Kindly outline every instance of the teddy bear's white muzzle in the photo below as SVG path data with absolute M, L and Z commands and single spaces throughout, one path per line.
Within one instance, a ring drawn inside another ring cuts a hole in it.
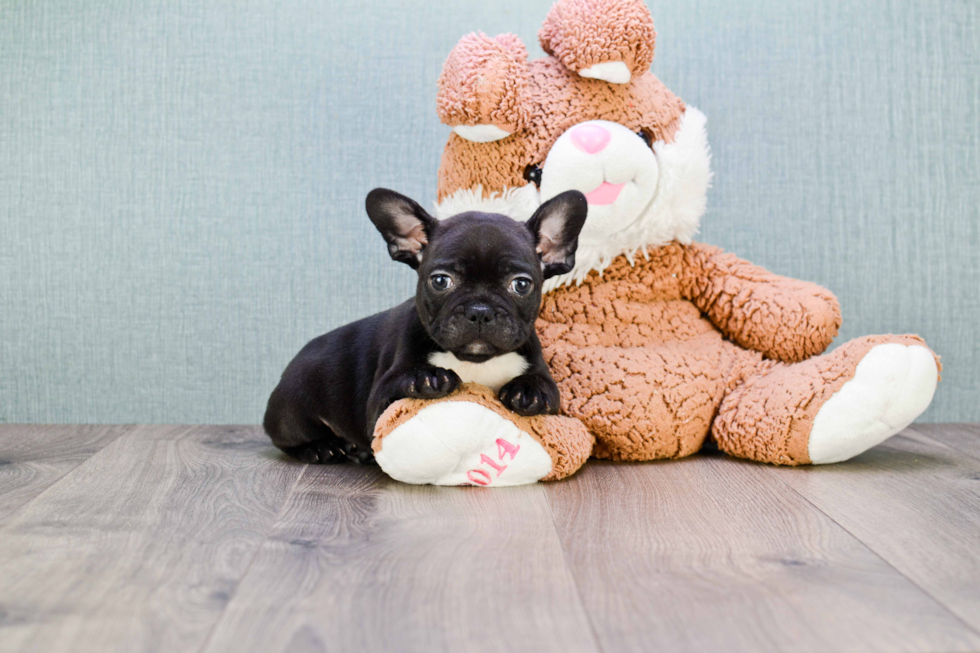
M 641 215 L 652 199 L 657 188 L 659 169 L 655 154 L 642 138 L 621 124 L 608 121 L 595 120 L 577 124 L 566 131 L 552 147 L 542 168 L 541 197 L 542 203 L 567 190 L 579 190 L 585 194 L 589 202 L 589 217 L 580 237 L 583 242 L 597 242 L 629 226 Z

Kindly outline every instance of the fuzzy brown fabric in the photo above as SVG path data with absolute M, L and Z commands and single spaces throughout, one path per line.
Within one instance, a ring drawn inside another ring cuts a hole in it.
M 862 337 L 848 342 L 827 355 L 814 357 L 800 363 L 787 365 L 775 362 L 761 366 L 723 400 L 713 425 L 712 434 L 721 450 L 734 456 L 785 465 L 810 464 L 808 448 L 811 427 L 820 407 L 849 380 L 853 378 L 857 364 L 874 346 L 887 343 L 925 346 L 925 342 L 916 335 L 899 336 L 887 335 Z
M 556 57 L 570 70 L 576 72 L 600 63 L 622 60 L 634 75 L 647 72 L 653 60 L 656 34 L 652 17 L 642 4 L 620 0 L 560 0 L 553 5 L 538 35 L 540 44 L 545 52 Z
M 483 197 L 526 185 L 525 170 L 528 165 L 540 166 L 559 136 L 577 123 L 598 119 L 617 122 L 637 132 L 646 131 L 653 141 L 672 142 L 686 108 L 682 100 L 672 93 L 649 70 L 654 54 L 655 33 L 652 17 L 643 2 L 624 0 L 560 0 L 553 5 L 538 36 L 544 51 L 554 55 L 527 63 L 527 50 L 515 34 L 502 34 L 493 38 L 475 33 L 464 36 L 449 54 L 440 78 L 437 110 L 442 122 L 450 126 L 493 124 L 513 134 L 492 143 L 474 143 L 452 133 L 443 154 L 438 175 L 438 201 L 458 191 L 482 187 Z M 623 61 L 633 74 L 629 83 L 617 84 L 581 77 L 577 72 L 594 64 Z
M 530 75 L 527 50 L 521 41 L 512 35 L 506 34 L 491 38 L 483 33 L 466 35 L 453 50 L 445 63 L 438 82 L 437 109 L 443 120 L 455 125 L 491 124 L 510 132 L 521 128 L 528 122 L 529 108 L 526 102 L 526 89 Z
M 552 459 L 552 470 L 542 481 L 559 480 L 572 474 L 584 464 L 592 452 L 594 438 L 580 421 L 569 417 L 548 415 L 531 417 L 523 417 L 511 412 L 504 407 L 490 389 L 480 385 L 469 383 L 461 386 L 459 390 L 444 398 L 435 400 L 402 399 L 391 405 L 380 417 L 375 427 L 375 436 L 372 447 L 375 452 L 381 451 L 385 436 L 413 417 L 424 407 L 446 401 L 463 401 L 478 404 L 508 419 L 544 447 Z
M 548 364 L 560 388 L 564 414 L 581 422 L 595 438 L 594 456 L 616 460 L 645 460 L 682 457 L 698 451 L 711 436 L 724 452 L 758 461 L 788 465 L 809 464 L 809 437 L 818 410 L 855 374 L 858 363 L 874 346 L 887 343 L 925 345 L 918 336 L 872 336 L 856 339 L 821 357 L 841 327 L 841 311 L 834 295 L 816 284 L 784 278 L 708 245 L 659 242 L 634 264 L 622 255 L 600 273 L 592 271 L 581 285 L 560 287 L 545 295 L 537 326 Z M 451 54 L 440 87 L 439 116 L 448 125 L 496 124 L 513 135 L 491 143 L 474 143 L 451 134 L 439 170 L 438 201 L 456 194 L 486 197 L 524 187 L 526 166 L 541 166 L 557 139 L 575 124 L 596 119 L 612 121 L 672 144 L 687 107 L 647 70 L 653 55 L 655 33 L 646 5 L 638 0 L 557 0 L 539 35 L 544 50 L 553 55 L 527 64 L 526 51 L 513 35 L 465 37 Z M 622 60 L 633 74 L 630 83 L 617 84 L 577 75 L 585 67 Z M 574 420 L 560 423 L 546 417 L 521 428 L 546 443 L 550 427 L 573 430 Z M 492 395 L 469 390 L 453 399 L 475 398 L 516 422 L 523 419 L 503 411 Z M 426 403 L 416 402 L 397 414 L 407 419 Z M 568 447 L 563 434 L 551 445 L 556 452 Z M 581 464 L 577 448 L 571 468 Z M 496 101 L 507 111 L 494 113 Z
M 877 336 L 854 340 L 827 357 L 811 358 L 829 346 L 841 322 L 838 302 L 830 292 L 811 283 L 784 278 L 709 246 L 672 243 L 652 251 L 633 266 L 622 256 L 600 275 L 593 272 L 582 285 L 558 288 L 545 297 L 537 326 L 546 359 L 561 390 L 565 414 L 581 419 L 597 439 L 593 456 L 618 460 L 643 460 L 684 457 L 698 451 L 712 431 L 721 449 L 736 456 L 780 464 L 808 464 L 807 446 L 811 423 L 819 407 L 854 374 L 857 364 L 873 345 L 888 342 L 925 344 L 913 336 Z
M 646 130 L 654 141 L 672 142 L 685 108 L 685 104 L 649 72 L 638 75 L 628 84 L 618 85 L 599 80 L 583 78 L 570 71 L 554 58 L 547 57 L 530 62 L 528 83 L 521 93 L 528 117 L 525 125 L 506 138 L 490 143 L 474 143 L 451 133 L 443 154 L 438 175 L 438 200 L 441 201 L 458 190 L 482 186 L 483 196 L 526 185 L 524 170 L 530 164 L 542 166 L 547 153 L 562 133 L 574 125 L 584 121 L 599 119 L 621 123 L 634 131 Z M 439 116 L 446 125 L 481 124 L 496 120 L 488 109 L 456 110 L 457 106 L 483 107 L 482 99 L 466 96 L 466 88 L 475 88 L 452 81 L 452 94 L 441 89 L 450 87 L 450 80 L 440 82 Z M 461 60 L 473 56 L 472 34 L 455 47 L 446 63 L 457 70 L 465 67 Z M 467 65 L 472 68 L 491 68 L 481 57 Z M 486 84 L 495 85 L 501 74 L 494 69 Z

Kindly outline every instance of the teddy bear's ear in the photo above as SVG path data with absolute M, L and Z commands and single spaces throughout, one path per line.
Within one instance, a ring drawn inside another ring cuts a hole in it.
M 472 33 L 463 37 L 450 53 L 438 82 L 437 111 L 442 122 L 453 127 L 456 134 L 470 141 L 488 142 L 502 139 L 522 128 L 528 120 L 528 110 L 525 104 L 525 91 L 530 75 L 527 59 L 527 50 L 519 38 L 511 34 L 503 34 L 492 38 L 482 33 Z
M 545 52 L 559 59 L 569 70 L 582 76 L 619 84 L 628 83 L 633 77 L 647 71 L 653 59 L 656 34 L 651 14 L 642 0 L 558 0 L 551 9 L 539 33 L 539 41 Z

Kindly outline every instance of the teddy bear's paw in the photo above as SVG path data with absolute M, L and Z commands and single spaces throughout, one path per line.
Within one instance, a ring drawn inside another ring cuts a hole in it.
M 903 430 L 928 407 L 934 394 L 938 379 L 938 367 L 934 354 L 926 347 L 892 342 L 873 346 L 857 365 L 854 376 L 826 401 L 815 417 L 808 442 L 808 453 L 813 464 L 834 463 L 850 459 Z
M 528 433 L 500 414 L 476 403 L 465 401 L 446 401 L 425 406 L 415 415 L 385 435 L 375 453 L 378 464 L 391 477 L 404 483 L 443 485 L 472 485 L 490 487 L 514 486 L 537 482 L 552 472 L 553 460 L 545 448 Z

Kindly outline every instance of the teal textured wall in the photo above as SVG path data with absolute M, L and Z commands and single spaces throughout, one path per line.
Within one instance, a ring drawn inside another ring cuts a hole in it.
M 386 308 L 412 293 L 412 272 L 392 262 L 362 211 L 363 196 L 375 185 L 389 186 L 431 205 L 439 156 L 449 130 L 434 115 L 435 84 L 442 62 L 459 37 L 469 31 L 516 32 L 539 57 L 536 35 L 550 0 L 386 2 L 379 0 L 275 0 L 76 2 L 0 2 L 0 421 L 73 422 L 257 422 L 282 368 L 306 340 L 351 319 Z M 716 175 L 700 237 L 780 273 L 819 282 L 839 294 L 846 321 L 838 341 L 872 332 L 918 332 L 944 357 L 944 377 L 926 421 L 980 420 L 980 19 L 980 4 L 963 1 L 677 0 L 650 4 L 659 33 L 653 70 L 672 90 L 707 114 Z

